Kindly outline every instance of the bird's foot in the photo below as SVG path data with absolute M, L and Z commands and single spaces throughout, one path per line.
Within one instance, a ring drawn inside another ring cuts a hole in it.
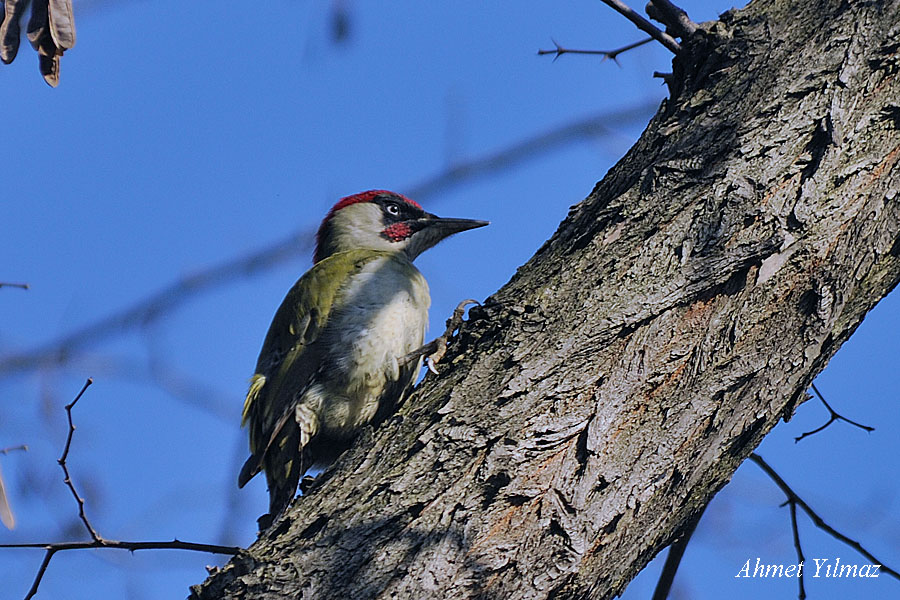
M 426 365 L 429 370 L 437 376 L 439 373 L 434 365 L 441 360 L 446 353 L 448 342 L 456 330 L 461 326 L 467 305 L 480 305 L 480 303 L 472 299 L 467 299 L 459 303 L 446 323 L 447 326 L 444 333 L 435 339 L 401 358 L 399 363 L 407 364 L 424 356 Z

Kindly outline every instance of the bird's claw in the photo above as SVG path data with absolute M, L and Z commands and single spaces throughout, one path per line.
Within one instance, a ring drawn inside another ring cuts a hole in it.
M 444 333 L 437 338 L 401 358 L 399 362 L 403 365 L 425 356 L 425 363 L 429 371 L 439 376 L 439 373 L 435 366 L 443 357 L 446 353 L 448 340 L 452 337 L 453 333 L 461 326 L 465 312 L 467 306 L 472 304 L 480 305 L 480 303 L 472 299 L 466 299 L 459 303 L 446 323 L 447 325 Z
M 435 366 L 435 360 L 430 356 L 425 356 L 425 363 L 429 371 L 436 375 L 439 375 L 439 373 Z

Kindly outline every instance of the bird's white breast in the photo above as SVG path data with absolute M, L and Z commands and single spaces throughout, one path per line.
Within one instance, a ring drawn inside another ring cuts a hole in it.
M 323 425 L 335 435 L 341 435 L 343 430 L 351 430 L 372 420 L 386 386 L 401 377 L 401 366 L 397 360 L 422 346 L 427 322 L 430 297 L 427 283 L 419 271 L 404 258 L 384 257 L 371 261 L 357 274 L 351 278 L 341 294 L 340 306 L 336 306 L 328 324 L 329 334 L 334 336 L 329 342 L 328 372 L 324 378 L 321 402 Z

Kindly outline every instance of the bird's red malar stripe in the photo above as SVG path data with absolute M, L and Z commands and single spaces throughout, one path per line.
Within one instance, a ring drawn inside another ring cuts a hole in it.
M 401 241 L 408 238 L 412 233 L 410 226 L 406 223 L 402 222 L 398 222 L 389 226 L 382 231 L 382 235 L 392 241 Z

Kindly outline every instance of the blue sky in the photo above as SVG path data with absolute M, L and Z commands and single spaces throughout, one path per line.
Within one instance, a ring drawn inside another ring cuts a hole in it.
M 619 63 L 568 55 L 557 61 L 534 55 L 554 39 L 569 47 L 611 49 L 641 38 L 631 25 L 599 2 L 310 2 L 270 0 L 256 13 L 237 2 L 75 0 L 78 44 L 63 57 L 60 87 L 49 89 L 39 77 L 35 53 L 24 46 L 14 64 L 0 67 L 5 150 L 0 172 L 3 189 L 0 281 L 29 281 L 30 291 L 0 288 L 0 358 L 39 347 L 182 279 L 300 232 L 311 232 L 338 197 L 373 187 L 406 192 L 453 166 L 587 116 L 658 104 L 666 92 L 651 72 L 668 70 L 671 56 L 656 44 L 621 55 Z M 0 528 L 0 543 L 84 537 L 56 462 L 66 435 L 64 407 L 90 375 L 96 382 L 77 406 L 70 470 L 87 502 L 87 514 L 102 535 L 116 539 L 172 539 L 243 545 L 251 543 L 267 498 L 261 477 L 239 493 L 234 482 L 247 445 L 238 425 L 243 394 L 269 321 L 287 289 L 309 265 L 310 246 L 298 243 L 298 252 L 275 267 L 196 296 L 160 320 L 84 347 L 66 366 L 0 374 L 0 448 L 26 443 L 30 452 L 0 455 L 0 465 L 19 524 L 13 533 Z M 797 445 L 792 438 L 827 421 L 827 411 L 814 401 L 802 406 L 791 423 L 779 425 L 758 450 L 827 521 L 895 567 L 900 563 L 898 511 L 897 318 L 896 292 L 875 309 L 816 382 L 833 406 L 848 417 L 878 427 L 869 434 L 841 423 Z M 635 140 L 654 109 L 638 119 L 609 121 L 607 135 L 558 147 L 498 172 L 416 199 L 440 215 L 490 219 L 492 226 L 453 238 L 417 260 L 433 288 L 432 331 L 437 331 L 460 298 L 483 299 L 506 282 Z M 755 465 L 747 463 L 712 503 L 686 555 L 675 589 L 685 599 L 795 597 L 795 582 L 734 579 L 746 559 L 791 563 L 794 553 L 784 497 Z M 180 598 L 221 558 L 188 552 L 98 552 L 59 553 L 49 568 L 39 598 Z M 40 551 L 0 550 L 0 599 L 23 597 L 41 560 Z M 807 580 L 811 598 L 879 598 L 900 595 L 900 583 L 883 577 L 872 581 Z M 805 555 L 862 564 L 866 560 L 822 534 L 800 516 Z M 630 585 L 625 599 L 649 598 L 660 565 L 658 560 Z M 699 0 L 681 3 L 696 21 L 714 18 L 731 4 Z M 348 37 L 335 42 L 331 25 L 336 4 L 349 14 Z

